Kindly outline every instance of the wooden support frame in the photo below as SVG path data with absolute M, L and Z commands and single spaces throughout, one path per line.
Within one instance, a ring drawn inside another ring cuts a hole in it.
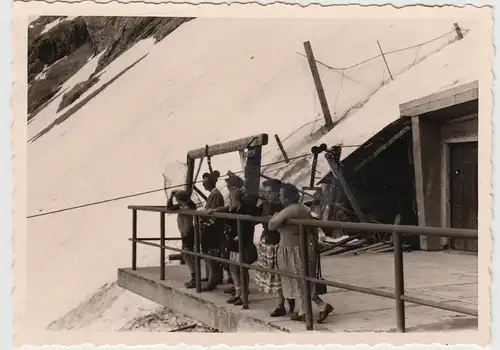
M 238 151 L 248 149 L 249 147 L 253 147 L 264 146 L 268 144 L 268 134 L 260 134 L 222 143 L 213 145 L 209 145 L 208 152 L 208 156 L 212 156 L 224 154 Z M 193 159 L 201 158 L 207 156 L 205 146 L 197 149 L 189 151 L 186 157 Z
M 267 145 L 268 141 L 268 135 L 263 133 L 219 144 L 212 145 L 207 147 L 202 147 L 188 152 L 187 157 L 186 188 L 190 196 L 194 190 L 201 195 L 200 190 L 194 186 L 195 160 L 200 158 L 200 166 L 204 157 L 210 157 L 216 155 L 220 155 L 233 152 L 239 152 L 243 170 L 247 193 L 253 197 L 258 198 L 258 193 L 260 185 L 260 178 L 262 151 L 262 146 Z
M 339 165 L 335 161 L 332 153 L 328 151 L 325 155 L 325 158 L 332 172 L 333 178 L 334 181 L 338 181 L 343 190 L 347 197 L 354 211 L 358 217 L 361 222 L 366 222 L 366 219 L 357 202 L 354 196 L 340 170 Z
M 262 149 L 261 145 L 256 147 L 249 147 L 246 157 L 246 164 L 244 169 L 245 189 L 248 196 L 249 194 L 249 201 L 253 202 L 253 204 L 257 204 L 259 193 L 260 185 L 261 169 Z
M 395 142 L 399 139 L 409 131 L 411 130 L 411 126 L 410 125 L 406 125 L 406 126 L 392 137 L 385 143 L 380 147 L 370 156 L 366 158 L 359 164 L 355 167 L 355 171 L 358 171 L 363 167 L 374 159 L 393 144 Z
M 187 166 L 186 179 L 185 184 L 186 182 L 186 187 L 185 189 L 190 197 L 192 194 L 194 183 L 194 173 L 195 159 L 188 156 L 186 162 Z

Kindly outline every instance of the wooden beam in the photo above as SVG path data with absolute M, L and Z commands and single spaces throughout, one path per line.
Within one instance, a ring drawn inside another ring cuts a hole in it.
M 457 34 L 457 36 L 459 40 L 463 39 L 463 34 L 460 27 L 458 23 L 454 23 L 454 28 Z
M 187 161 L 186 162 L 187 166 L 186 177 L 186 182 L 185 180 L 186 185 L 185 189 L 188 193 L 190 197 L 193 189 L 194 181 L 193 179 L 194 173 L 195 160 L 191 158 L 187 157 Z
M 411 116 L 420 115 L 455 105 L 472 101 L 479 98 L 478 80 L 470 83 L 461 85 L 447 90 L 429 95 L 400 105 L 400 112 L 401 116 Z
M 423 167 L 422 160 L 419 116 L 412 116 L 412 126 L 413 148 L 414 169 L 415 175 L 415 191 L 416 197 L 418 218 L 418 222 L 421 227 L 426 225 L 425 213 L 424 192 Z
M 258 146 L 249 148 L 246 158 L 246 164 L 244 170 L 245 190 L 252 200 L 255 200 L 255 204 L 258 199 L 260 186 L 261 168 L 262 151 L 262 147 Z
M 200 160 L 195 174 L 193 179 L 193 183 L 196 183 L 198 177 L 201 170 L 202 165 L 204 160 L 204 158 L 200 158 Z
M 268 141 L 268 134 L 260 134 L 256 135 L 247 137 L 223 143 L 213 145 L 209 145 L 208 156 L 213 156 L 218 155 L 244 150 L 250 147 L 256 147 L 263 146 L 267 145 Z M 197 149 L 189 151 L 187 155 L 189 159 L 190 158 L 194 159 L 201 158 L 206 156 L 206 147 L 202 147 Z
M 358 171 L 367 164 L 377 157 L 381 153 L 389 147 L 396 141 L 399 139 L 411 129 L 411 126 L 407 125 L 390 139 L 380 147 L 370 156 L 366 158 L 359 164 L 355 167 L 354 172 Z
M 383 51 L 379 42 L 378 40 L 377 42 L 378 46 L 381 53 L 381 55 L 383 59 L 388 72 L 391 79 L 392 80 L 394 80 L 391 72 L 387 61 Z
M 289 163 L 289 158 L 280 139 L 278 135 L 276 133 L 275 135 L 275 139 L 283 156 L 285 163 Z
M 366 222 L 365 217 L 363 213 L 358 205 L 356 200 L 340 170 L 339 166 L 334 159 L 334 155 L 330 152 L 325 153 L 325 157 L 332 172 L 334 179 L 339 183 L 347 197 L 354 211 L 360 220 L 362 222 Z
M 207 201 L 207 197 L 197 186 L 193 186 L 193 190 L 201 197 L 206 201 Z
M 325 121 L 325 125 L 327 130 L 331 130 L 334 126 L 326 97 L 321 80 L 315 59 L 310 42 L 308 41 L 303 43 L 312 75 L 322 110 Z

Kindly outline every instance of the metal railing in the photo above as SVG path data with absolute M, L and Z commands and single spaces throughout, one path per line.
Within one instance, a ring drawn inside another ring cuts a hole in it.
M 252 221 L 257 223 L 267 223 L 270 218 L 246 215 L 225 213 L 208 213 L 204 211 L 187 210 L 171 211 L 162 206 L 128 206 L 132 211 L 132 238 L 128 239 L 132 242 L 132 269 L 137 270 L 137 243 L 160 248 L 160 279 L 165 281 L 166 273 L 166 264 L 165 249 L 195 257 L 195 270 L 196 292 L 201 294 L 201 259 L 211 260 L 240 267 L 242 276 L 249 269 L 276 274 L 305 281 L 303 285 L 303 294 L 305 298 L 305 318 L 307 330 L 313 330 L 313 320 L 310 287 L 310 283 L 318 283 L 338 288 L 395 300 L 397 332 L 405 332 L 405 302 L 412 303 L 477 317 L 478 310 L 458 306 L 445 304 L 412 296 L 405 295 L 404 281 L 403 256 L 401 234 L 414 234 L 428 236 L 470 239 L 478 240 L 478 230 L 400 225 L 330 221 L 311 219 L 292 219 L 286 223 L 298 225 L 300 237 L 300 244 L 302 271 L 301 275 L 293 274 L 286 271 L 267 268 L 243 263 L 243 254 L 238 254 L 239 262 L 203 254 L 200 250 L 200 242 L 199 217 L 209 217 L 225 219 L 235 219 L 237 223 L 239 251 L 243 251 L 242 242 L 241 221 Z M 342 229 L 346 231 L 356 231 L 360 234 L 368 235 L 374 232 L 381 232 L 392 233 L 394 252 L 394 293 L 391 292 L 323 279 L 318 279 L 309 275 L 308 263 L 309 259 L 307 246 L 308 242 L 304 227 L 315 227 L 333 229 Z M 194 217 L 195 231 L 193 251 L 186 250 L 167 245 L 166 241 L 179 240 L 179 238 L 166 238 L 165 216 L 166 213 L 175 214 L 188 214 Z M 160 237 L 137 238 L 137 211 L 160 212 Z M 243 309 L 249 309 L 247 279 L 241 278 L 242 304 Z M 159 244 L 150 241 L 159 241 Z

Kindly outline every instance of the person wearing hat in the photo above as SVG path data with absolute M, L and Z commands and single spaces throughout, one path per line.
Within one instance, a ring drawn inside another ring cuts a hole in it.
M 225 180 L 226 184 L 229 194 L 229 202 L 221 207 L 206 210 L 210 213 L 215 212 L 230 212 L 231 208 L 231 193 L 237 190 L 243 190 L 244 186 L 244 181 L 242 178 L 230 171 L 228 171 L 227 176 Z M 231 225 L 228 225 L 229 220 L 220 220 L 224 222 L 223 234 L 221 238 L 221 257 L 228 259 L 230 258 L 230 252 L 228 246 L 230 244 L 229 237 L 231 229 Z M 225 293 L 234 295 L 236 291 L 234 284 L 234 280 L 232 276 L 230 265 L 223 262 L 222 267 L 226 272 L 228 277 L 227 280 L 227 284 L 230 286 L 224 290 Z
M 177 221 L 178 227 L 181 237 L 182 245 L 182 249 L 192 251 L 194 250 L 194 233 L 195 235 L 193 216 L 185 214 L 177 214 Z M 172 191 L 167 202 L 167 209 L 172 211 L 181 210 L 196 210 L 197 208 L 196 204 L 192 201 L 187 191 L 181 190 L 176 191 Z M 195 269 L 194 256 L 187 254 L 183 254 L 183 258 L 190 272 L 191 280 L 185 283 L 186 288 L 195 288 L 196 284 L 195 279 Z M 174 204 L 173 199 L 175 198 L 177 204 Z
M 221 244 L 225 221 L 217 218 L 203 217 L 200 221 L 201 237 L 201 247 L 204 254 L 216 257 L 221 257 Z M 220 174 L 217 170 L 212 172 L 203 174 L 202 179 L 204 189 L 210 193 L 206 201 L 205 210 L 208 211 L 222 207 L 225 205 L 223 196 L 216 187 L 217 182 Z M 207 260 L 208 281 L 202 288 L 203 291 L 213 291 L 222 280 L 222 268 L 219 262 L 212 260 Z

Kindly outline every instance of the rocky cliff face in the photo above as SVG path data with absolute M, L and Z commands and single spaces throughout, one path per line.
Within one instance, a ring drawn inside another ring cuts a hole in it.
M 39 110 L 60 93 L 64 93 L 59 110 L 70 104 L 96 82 L 97 78 L 93 74 L 88 81 L 78 83 L 70 91 L 60 92 L 62 85 L 86 63 L 90 58 L 99 53 L 104 52 L 100 58 L 95 73 L 102 71 L 106 66 L 137 42 L 148 37 L 154 37 L 158 42 L 191 18 L 145 17 L 80 17 L 72 18 L 65 16 L 45 16 L 38 18 L 29 24 L 28 33 L 28 121 L 36 115 Z

